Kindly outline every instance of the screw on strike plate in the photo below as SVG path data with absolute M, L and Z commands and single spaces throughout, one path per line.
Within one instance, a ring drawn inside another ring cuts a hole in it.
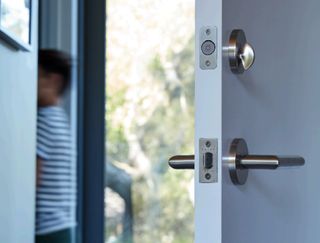
M 210 29 L 207 29 L 206 32 L 207 35 L 210 35 L 211 33 Z
M 211 175 L 208 173 L 206 173 L 205 176 L 206 179 L 209 180 L 211 179 Z
M 207 67 L 208 65 L 208 68 L 211 64 L 211 63 L 208 59 L 205 63 Z
M 212 142 L 208 141 L 205 143 L 207 145 L 205 146 L 209 148 L 211 145 L 211 143 Z

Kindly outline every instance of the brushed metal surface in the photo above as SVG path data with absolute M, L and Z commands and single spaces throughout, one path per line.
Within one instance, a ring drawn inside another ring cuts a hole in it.
M 246 182 L 248 175 L 248 169 L 276 169 L 280 167 L 301 166 L 305 164 L 305 160 L 300 156 L 287 156 L 265 155 L 249 155 L 247 144 L 245 140 L 240 138 L 235 138 L 231 143 L 229 152 L 229 156 L 227 157 L 227 161 L 229 168 L 230 177 L 233 183 L 237 185 L 242 185 Z
M 218 139 L 206 138 L 200 138 L 199 143 L 199 182 L 202 183 L 214 183 L 218 182 Z M 206 153 L 211 153 L 212 155 L 212 167 L 208 168 L 206 168 L 205 163 L 205 159 Z
M 174 169 L 194 169 L 194 162 L 195 160 L 194 155 L 175 155 L 170 158 L 168 162 L 169 166 Z
M 199 50 L 200 48 L 199 55 L 199 60 L 200 60 L 199 64 L 201 69 L 204 70 L 211 70 L 216 69 L 217 65 L 217 55 L 218 51 L 217 50 L 218 46 L 217 44 L 218 40 L 217 35 L 217 28 L 213 26 L 205 26 L 200 29 L 199 43 Z
M 240 74 L 249 69 L 253 64 L 255 60 L 255 53 L 253 48 L 247 41 L 246 36 L 244 31 L 240 29 L 236 29 L 231 32 L 229 40 L 228 47 L 224 49 L 226 49 L 228 53 L 229 61 L 230 68 L 232 72 L 236 74 Z

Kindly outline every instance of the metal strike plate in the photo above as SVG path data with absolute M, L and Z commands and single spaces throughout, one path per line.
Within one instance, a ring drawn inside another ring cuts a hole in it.
M 200 138 L 199 143 L 199 179 L 200 183 L 214 183 L 218 182 L 218 139 L 217 139 Z
M 213 69 L 215 69 L 217 66 L 217 27 L 205 26 L 200 29 L 199 43 L 200 43 L 199 49 L 200 61 L 200 68 L 204 70 Z

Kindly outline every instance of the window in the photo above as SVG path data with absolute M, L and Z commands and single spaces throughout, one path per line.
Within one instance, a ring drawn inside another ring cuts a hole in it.
M 152 242 L 167 243 L 193 243 L 193 171 L 172 171 L 167 164 L 168 157 L 175 154 L 193 154 L 194 133 L 194 0 L 163 0 L 159 1 L 145 0 L 108 0 L 107 10 L 106 103 L 106 152 L 105 217 L 105 243 L 124 243 L 131 242 L 148 243 Z

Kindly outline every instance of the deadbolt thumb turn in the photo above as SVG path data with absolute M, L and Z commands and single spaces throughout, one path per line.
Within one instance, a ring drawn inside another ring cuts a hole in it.
M 236 29 L 231 32 L 229 40 L 228 46 L 226 49 L 229 60 L 229 64 L 232 72 L 236 74 L 240 74 L 247 70 L 253 65 L 255 58 L 255 53 L 253 48 L 247 41 L 246 36 L 243 30 L 239 29 Z
M 229 167 L 229 171 L 231 179 L 234 184 L 241 185 L 245 184 L 248 176 L 248 169 L 276 169 L 279 167 L 300 166 L 304 165 L 305 161 L 303 157 L 297 156 L 287 156 L 265 155 L 249 155 L 247 145 L 244 139 L 237 138 L 232 141 L 229 151 L 229 155 L 226 159 Z

